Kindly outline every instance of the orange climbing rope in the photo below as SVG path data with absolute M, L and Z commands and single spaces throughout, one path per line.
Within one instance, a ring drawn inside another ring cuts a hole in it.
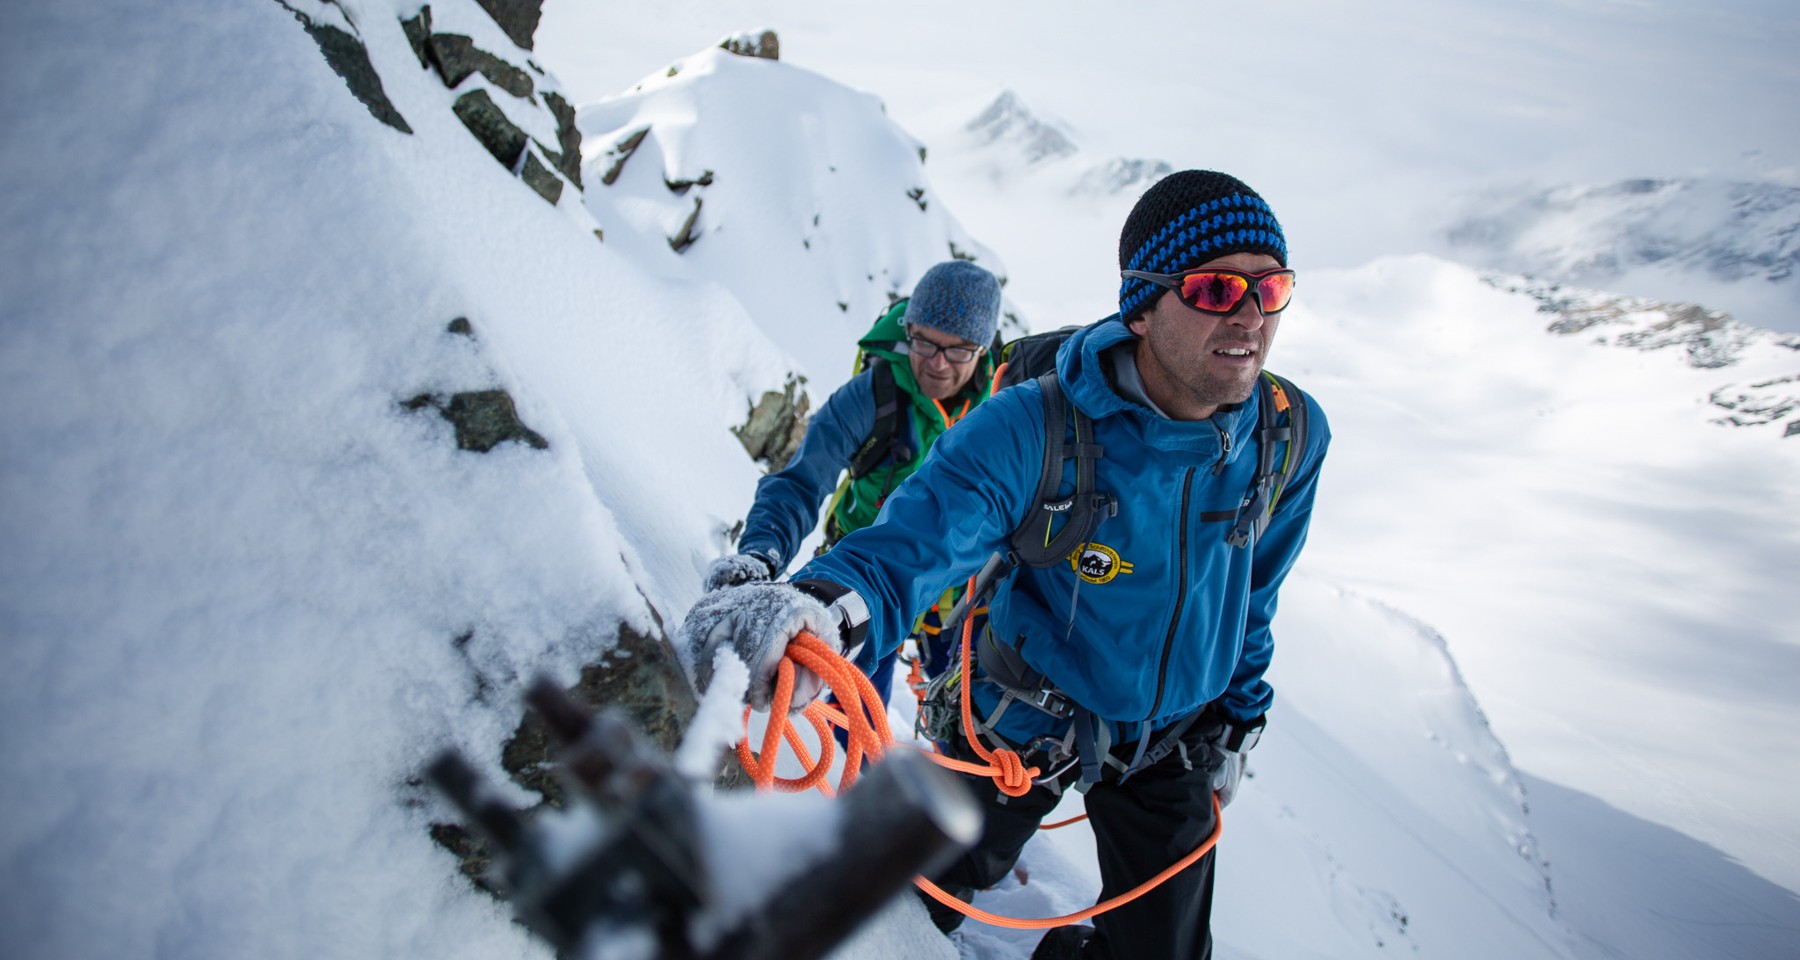
M 778 666 L 775 689 L 760 754 L 750 751 L 747 734 L 736 749 L 741 763 L 759 790 L 799 791 L 816 788 L 830 797 L 854 784 L 865 756 L 876 760 L 895 744 L 883 703 L 867 676 L 818 637 L 804 631 L 792 641 Z M 949 894 L 923 877 L 915 878 L 915 885 L 939 902 L 983 923 L 1017 929 L 1045 929 L 1083 921 L 1135 900 L 1199 860 L 1216 845 L 1222 830 L 1221 808 L 1216 794 L 1213 798 L 1215 827 L 1200 847 L 1134 889 L 1076 913 L 1057 917 L 1030 919 L 1012 918 L 987 912 Z M 992 778 L 998 790 L 1010 796 L 1024 796 L 1041 770 L 1025 766 L 1016 752 L 1005 748 L 988 750 L 974 732 L 968 682 L 960 683 L 963 730 L 967 740 L 987 765 L 957 760 L 934 753 L 927 754 L 939 764 L 967 774 Z M 819 737 L 822 753 L 816 763 L 790 718 L 796 668 L 811 670 L 832 690 L 843 709 L 835 709 L 815 699 L 803 712 Z M 835 791 L 826 779 L 835 756 L 835 740 L 829 729 L 831 723 L 847 729 L 846 759 Z M 784 738 L 806 771 L 800 778 L 783 778 L 775 775 L 776 756 Z M 962 677 L 971 677 L 972 617 L 965 618 L 961 648 Z M 1053 830 L 1085 819 L 1084 815 L 1041 827 Z

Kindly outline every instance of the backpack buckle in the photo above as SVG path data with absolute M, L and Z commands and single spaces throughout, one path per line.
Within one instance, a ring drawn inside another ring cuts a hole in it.
M 1073 703 L 1052 687 L 1046 685 L 1034 690 L 1014 690 L 1015 695 L 1018 699 L 1040 710 L 1060 719 L 1065 719 L 1073 714 Z

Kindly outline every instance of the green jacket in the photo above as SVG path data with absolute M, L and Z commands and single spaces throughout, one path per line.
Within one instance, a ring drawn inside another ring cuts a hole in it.
M 873 377 L 891 376 L 899 408 L 890 455 L 861 478 L 846 477 L 840 486 L 827 519 L 827 543 L 872 523 L 889 494 L 919 467 L 936 439 L 967 412 L 990 395 L 994 371 L 993 351 L 983 352 L 968 383 L 954 398 L 941 402 L 922 395 L 910 367 L 904 323 L 907 300 L 896 302 L 859 342 L 859 365 L 867 368 Z M 874 383 L 875 403 L 879 403 L 881 387 Z M 886 370 L 873 369 L 878 364 Z
M 800 447 L 785 467 L 761 479 L 738 547 L 773 558 L 778 568 L 785 568 L 802 541 L 817 524 L 821 504 L 831 495 L 826 521 L 826 544 L 873 522 L 888 494 L 919 467 L 935 440 L 954 422 L 990 395 L 995 362 L 991 350 L 982 355 L 967 387 L 944 405 L 920 395 L 905 351 L 904 299 L 890 308 L 859 343 L 858 375 L 834 392 L 811 418 Z M 891 444 L 881 442 L 880 396 L 891 395 L 895 413 L 886 421 L 892 428 Z M 858 459 L 865 452 L 872 467 L 859 479 L 845 473 Z

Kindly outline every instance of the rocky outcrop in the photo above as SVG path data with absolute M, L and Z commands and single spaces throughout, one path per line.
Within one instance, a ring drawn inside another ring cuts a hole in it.
M 477 48 L 471 38 L 463 35 L 436 33 L 428 36 L 423 45 L 430 65 L 435 66 L 447 87 L 454 89 L 470 76 L 478 72 L 497 87 L 517 98 L 530 99 L 536 89 L 529 73 L 484 50 Z
M 484 454 L 505 441 L 520 442 L 536 449 L 548 449 L 547 440 L 520 420 L 513 400 L 505 390 L 496 388 L 455 392 L 447 396 L 434 393 L 418 393 L 400 404 L 407 411 L 435 410 L 453 425 L 458 448 Z M 459 317 L 448 323 L 447 332 L 460 336 L 474 337 L 473 327 L 466 317 Z
M 781 469 L 799 447 L 805 432 L 810 400 L 803 390 L 805 378 L 791 375 L 781 392 L 766 391 L 749 412 L 746 424 L 731 429 L 754 461 L 760 461 L 767 470 Z
M 580 138 L 572 105 L 555 91 L 539 90 L 530 73 L 497 54 L 477 47 L 470 36 L 433 31 L 430 6 L 423 6 L 415 16 L 401 22 L 422 66 L 436 70 L 446 87 L 455 90 L 477 74 L 494 88 L 524 102 L 528 109 L 547 110 L 555 122 L 556 144 L 555 148 L 529 137 L 483 87 L 468 91 L 456 99 L 453 109 L 465 125 L 501 164 L 554 206 L 561 198 L 564 178 L 581 190 L 580 161 Z M 517 43 L 518 39 L 493 7 L 488 10 Z M 531 4 L 530 29 L 536 29 L 536 4 Z M 521 46 L 529 48 L 529 33 Z
M 718 46 L 730 52 L 741 56 L 773 60 L 779 60 L 779 38 L 774 30 L 761 30 L 731 35 L 724 38 L 719 42 Z
M 580 138 L 572 105 L 556 92 L 542 89 L 532 75 L 543 71 L 527 60 L 528 71 L 501 54 L 478 47 L 471 36 L 435 31 L 430 5 L 422 5 L 412 16 L 400 18 L 399 25 L 422 69 L 435 69 L 447 89 L 463 91 L 450 106 L 471 133 L 507 170 L 553 206 L 560 201 L 565 181 L 581 188 Z M 345 16 L 342 25 L 321 22 L 276 0 L 299 20 L 318 45 L 327 62 L 375 118 L 397 130 L 411 134 L 413 129 L 389 99 L 357 27 Z M 541 0 L 477 0 L 515 44 L 529 50 L 540 12 Z M 510 97 L 521 109 L 546 113 L 542 127 L 554 127 L 554 147 L 536 139 L 495 100 L 490 89 Z M 464 90 L 473 77 L 481 77 L 482 86 Z
M 524 50 L 533 50 L 534 34 L 541 17 L 542 0 L 475 0 L 488 13 L 514 43 Z
M 1713 422 L 1735 426 L 1758 426 L 1775 424 L 1800 412 L 1800 374 L 1746 385 L 1730 385 L 1714 391 L 1709 395 L 1709 403 L 1729 412 Z M 1783 438 L 1800 436 L 1800 416 L 1793 416 L 1783 427 Z
M 403 133 L 412 134 L 413 130 L 386 95 L 381 79 L 373 66 L 363 42 L 354 33 L 330 24 L 319 23 L 302 13 L 277 0 L 286 9 L 294 16 L 318 45 L 327 63 L 345 82 L 350 91 L 368 110 L 374 118 Z
M 457 98 L 451 108 L 472 135 L 504 166 L 511 168 L 518 162 L 530 139 L 522 129 L 512 122 L 493 100 L 485 89 L 475 89 Z
M 1743 325 L 1726 312 L 1691 303 L 1673 303 L 1585 290 L 1525 277 L 1490 275 L 1483 280 L 1498 289 L 1529 295 L 1538 301 L 1538 310 L 1551 318 L 1546 331 L 1563 336 L 1588 334 L 1597 345 L 1644 351 L 1681 350 L 1687 365 L 1704 370 L 1720 370 L 1740 365 L 1749 356 L 1794 356 L 1800 365 L 1800 335 L 1775 333 Z M 1769 427 L 1787 420 L 1782 437 L 1800 436 L 1800 388 L 1799 375 L 1762 378 L 1750 384 L 1728 384 L 1710 391 L 1708 403 L 1726 412 L 1711 422 L 1736 427 Z
M 611 147 L 605 156 L 610 160 L 601 178 L 602 185 L 613 185 L 623 171 L 624 165 L 641 145 L 649 133 L 651 129 L 646 126 L 629 133 Z
M 555 92 L 547 91 L 543 95 L 546 106 L 556 118 L 558 149 L 549 155 L 565 178 L 579 190 L 583 189 L 581 177 L 581 136 L 576 125 L 577 116 L 574 107 L 564 98 Z
M 1678 348 L 1684 352 L 1688 365 L 1699 368 L 1722 368 L 1736 363 L 1747 346 L 1761 333 L 1736 322 L 1728 313 L 1691 303 L 1675 303 L 1615 295 L 1526 278 L 1493 276 L 1484 279 L 1490 284 L 1506 291 L 1526 294 L 1539 301 L 1539 312 L 1552 317 L 1547 330 L 1560 336 L 1588 332 L 1597 343 L 1646 351 Z

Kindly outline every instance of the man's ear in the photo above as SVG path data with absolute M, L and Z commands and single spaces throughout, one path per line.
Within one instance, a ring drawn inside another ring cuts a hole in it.
M 1127 328 L 1135 335 L 1139 337 L 1145 336 L 1147 329 L 1147 312 L 1140 312 L 1131 319 L 1126 322 Z

